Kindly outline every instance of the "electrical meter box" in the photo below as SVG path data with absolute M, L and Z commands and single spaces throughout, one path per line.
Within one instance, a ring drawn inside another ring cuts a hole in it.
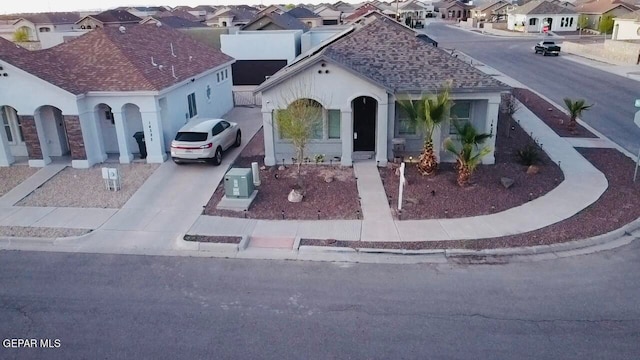
M 225 193 L 226 197 L 233 198 L 249 198 L 254 190 L 254 186 L 252 172 L 252 168 L 231 168 L 226 174 L 224 178 Z

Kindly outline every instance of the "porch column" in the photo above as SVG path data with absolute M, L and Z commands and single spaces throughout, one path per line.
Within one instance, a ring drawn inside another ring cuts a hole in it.
M 387 155 L 388 141 L 388 122 L 389 120 L 388 103 L 379 103 L 377 111 L 377 123 L 376 146 L 376 160 L 379 166 L 386 166 L 388 159 Z
M 120 163 L 130 163 L 133 159 L 133 155 L 129 147 L 127 129 L 124 119 L 121 112 L 112 112 L 113 114 L 116 131 L 117 138 L 119 151 L 120 155 L 119 160 Z
M 87 156 L 85 148 L 85 144 L 80 123 L 80 119 L 78 115 L 63 115 L 63 120 L 65 125 L 67 138 L 69 145 L 72 162 L 72 167 L 88 168 Z
M 353 139 L 353 120 L 352 113 L 351 109 L 347 110 L 341 110 L 341 129 L 342 149 L 341 166 L 352 166 Z
M 490 98 L 487 105 L 487 110 L 485 126 L 484 132 L 488 134 L 492 134 L 491 138 L 486 141 L 486 145 L 490 146 L 492 150 L 490 154 L 486 155 L 482 160 L 483 164 L 495 164 L 495 148 L 497 133 L 497 125 L 501 99 L 499 95 L 498 96 Z
M 6 133 L 4 129 L 0 129 L 0 167 L 7 167 L 11 165 L 15 160 L 11 153 Z M 1 107 L 0 111 L 2 111 Z
M 50 163 L 51 161 L 45 139 L 43 125 L 40 116 L 37 117 L 28 115 L 20 115 L 20 121 L 22 125 L 23 134 L 28 154 L 29 160 L 28 162 L 30 167 L 42 167 Z
M 262 111 L 263 125 L 264 141 L 265 151 L 265 155 L 264 162 L 265 166 L 272 166 L 276 165 L 275 153 L 274 134 L 274 126 L 271 111 Z
M 167 159 L 167 155 L 164 144 L 164 135 L 160 115 L 157 111 L 147 112 L 141 112 L 141 116 L 143 125 L 147 154 L 147 163 L 164 163 Z

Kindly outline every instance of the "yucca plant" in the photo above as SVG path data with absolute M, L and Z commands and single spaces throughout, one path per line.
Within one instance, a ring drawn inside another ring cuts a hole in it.
M 420 100 L 402 99 L 398 101 L 399 104 L 407 114 L 411 122 L 421 127 L 424 134 L 424 147 L 419 157 L 417 167 L 422 175 L 434 175 L 437 169 L 438 164 L 433 145 L 433 136 L 435 129 L 448 119 L 450 115 L 450 111 L 453 104 L 450 98 L 448 85 L 444 85 L 442 90 L 435 94 L 424 94 Z
M 568 128 L 572 133 L 576 131 L 577 123 L 577 118 L 581 116 L 583 112 L 591 108 L 594 104 L 586 105 L 586 101 L 584 99 L 572 100 L 569 98 L 564 98 L 564 102 L 570 114 L 570 120 L 568 126 Z
M 487 146 L 480 147 L 480 145 L 493 135 L 479 132 L 468 121 L 461 125 L 454 119 L 453 124 L 456 130 L 458 139 L 460 143 L 460 148 L 450 136 L 444 142 L 444 148 L 455 155 L 457 161 L 456 168 L 458 172 L 457 178 L 457 182 L 460 187 L 466 186 L 469 182 L 470 178 L 476 167 L 480 164 L 483 157 L 491 153 L 491 148 Z

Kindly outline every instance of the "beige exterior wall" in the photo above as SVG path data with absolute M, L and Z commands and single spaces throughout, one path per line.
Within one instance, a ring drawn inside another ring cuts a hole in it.
M 640 20 L 622 19 L 616 19 L 614 25 L 613 40 L 640 40 Z
M 590 55 L 621 63 L 632 65 L 637 65 L 640 57 L 640 43 L 634 42 L 617 41 L 613 40 L 607 40 L 604 45 L 600 44 L 581 44 L 565 41 L 562 45 L 562 51 L 564 52 L 581 55 Z

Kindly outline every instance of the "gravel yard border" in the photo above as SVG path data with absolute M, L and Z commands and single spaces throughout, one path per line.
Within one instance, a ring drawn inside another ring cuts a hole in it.
M 14 165 L 7 167 L 0 167 L 0 196 L 4 195 L 10 191 L 15 187 L 37 172 L 40 168 L 35 168 L 24 165 Z
M 5 226 L 0 226 L 0 237 L 18 237 L 25 238 L 29 237 L 42 238 L 51 238 L 72 237 L 84 235 L 89 233 L 93 230 L 87 229 L 57 228 L 41 227 Z
M 217 243 L 239 244 L 243 238 L 240 236 L 216 236 L 194 235 L 190 235 L 188 234 L 183 237 L 184 241 L 194 242 Z

